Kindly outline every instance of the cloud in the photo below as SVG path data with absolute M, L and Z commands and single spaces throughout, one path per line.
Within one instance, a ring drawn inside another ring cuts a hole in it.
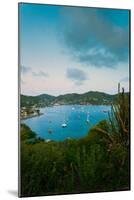
M 40 72 L 32 72 L 32 75 L 38 77 L 48 77 L 48 74 L 42 71 L 38 71 Z
M 19 68 L 21 68 L 21 72 L 24 74 L 25 74 L 31 71 L 31 68 L 23 65 Z
M 67 78 L 72 79 L 70 80 L 75 81 L 73 82 L 77 85 L 81 85 L 85 82 L 83 81 L 86 81 L 88 78 L 85 72 L 79 69 L 73 68 L 68 68 L 66 72 L 66 74 Z
M 80 58 L 78 59 L 82 62 L 92 65 L 98 67 L 104 67 L 102 66 L 109 67 L 115 67 L 116 61 L 117 63 L 117 58 L 114 58 L 116 57 L 112 54 L 108 52 L 104 49 L 99 49 L 95 48 L 91 49 L 85 53 L 83 55 L 83 53 L 76 56 Z
M 65 44 L 67 45 L 71 52 L 79 61 L 94 65 L 94 66 L 98 67 L 102 66 L 109 67 L 115 66 L 114 65 L 119 62 L 127 62 L 128 58 L 129 36 L 129 32 L 128 28 L 120 26 L 107 19 L 107 15 L 104 15 L 104 10 L 96 9 L 76 8 L 78 9 L 72 8 L 65 8 L 61 11 L 65 21 L 64 32 L 63 30 Z M 92 55 L 87 53 L 94 48 L 96 52 Z M 106 54 L 101 54 L 103 50 Z M 114 14 L 116 15 L 116 9 Z
M 121 79 L 120 82 L 129 82 L 129 77 L 125 77 Z
M 29 67 L 23 66 L 21 66 L 21 73 L 24 74 L 30 73 L 31 74 L 36 77 L 48 77 L 48 74 L 43 71 L 39 70 L 40 71 L 33 71 L 33 69 Z

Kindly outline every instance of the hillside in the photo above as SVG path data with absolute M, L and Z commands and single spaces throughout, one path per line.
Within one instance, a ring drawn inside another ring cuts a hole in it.
M 61 102 L 69 104 L 96 104 L 96 105 L 101 104 L 108 104 L 112 103 L 115 98 L 116 95 L 110 95 L 105 93 L 99 92 L 92 91 L 82 94 L 75 94 L 77 93 L 62 95 L 58 96 L 55 100 L 55 102 Z
M 130 105 L 128 96 L 123 92 L 118 96 L 118 100 L 109 113 L 109 120 L 102 120 L 88 131 L 86 136 L 77 139 L 67 138 L 63 141 L 55 141 L 53 140 L 49 141 L 45 138 L 40 138 L 38 134 L 32 130 L 26 124 L 21 124 L 20 129 L 21 164 L 20 162 L 21 186 L 20 190 L 21 197 L 27 197 L 60 194 L 96 192 L 117 191 L 130 190 Z M 79 95 L 74 94 L 68 96 L 62 96 L 62 100 L 67 97 L 69 98 L 79 96 Z M 100 95 L 104 96 L 105 95 L 96 93 L 97 97 Z M 92 92 L 88 94 L 93 95 Z
M 26 107 L 35 105 L 33 106 L 41 107 L 55 105 L 74 104 L 84 104 L 103 105 L 108 105 L 114 102 L 118 94 L 112 95 L 106 93 L 95 91 L 90 91 L 82 94 L 73 93 L 62 95 L 57 96 L 52 96 L 47 94 L 43 94 L 36 96 L 31 96 L 21 95 L 21 107 L 26 106 Z
M 36 106 L 41 106 L 39 107 L 45 106 L 49 106 L 51 102 L 53 102 L 55 98 L 55 97 L 50 95 L 44 94 L 40 94 L 42 95 L 35 96 L 31 96 L 21 95 L 21 101 L 20 99 L 21 103 L 21 107 L 26 106 L 26 107 L 35 105 Z

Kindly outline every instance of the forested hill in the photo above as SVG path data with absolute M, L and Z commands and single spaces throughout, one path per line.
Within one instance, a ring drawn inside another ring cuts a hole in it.
M 20 104 L 21 102 L 21 107 L 26 106 L 34 106 L 32 105 L 41 106 L 49 106 L 55 99 L 55 97 L 50 95 L 44 94 L 40 94 L 42 95 L 35 96 L 31 96 L 21 95 Z
M 50 95 L 46 94 L 42 94 L 37 96 L 31 96 L 21 95 L 21 107 L 26 106 L 32 106 L 34 105 L 39 107 L 55 105 L 73 104 L 79 104 L 86 105 L 84 104 L 102 105 L 108 105 L 114 102 L 118 94 L 112 95 L 106 93 L 95 91 L 90 91 L 82 94 L 72 93 L 63 95 L 55 96 Z M 128 94 L 127 92 L 126 94 Z

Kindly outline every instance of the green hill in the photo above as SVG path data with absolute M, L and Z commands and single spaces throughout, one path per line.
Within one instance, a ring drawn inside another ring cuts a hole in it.
M 50 95 L 46 94 L 42 94 L 37 96 L 31 96 L 21 95 L 21 107 L 26 106 L 26 107 L 31 106 L 35 106 L 40 107 L 49 106 L 57 104 L 61 105 L 70 104 L 80 104 L 87 105 L 85 104 L 102 105 L 108 105 L 114 102 L 117 96 L 117 94 L 112 95 L 110 94 L 105 93 L 96 91 L 90 91 L 82 94 L 72 93 L 63 95 L 55 96 Z M 126 94 L 128 94 L 127 92 Z
M 50 103 L 56 98 L 50 95 L 44 94 L 40 94 L 42 95 L 35 96 L 31 96 L 21 95 L 20 104 L 21 102 L 21 107 L 26 106 L 26 107 L 31 106 L 38 106 L 43 107 L 41 106 L 46 106 L 50 105 Z

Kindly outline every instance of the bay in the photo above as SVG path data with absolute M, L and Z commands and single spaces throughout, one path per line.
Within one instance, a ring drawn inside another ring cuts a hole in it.
M 38 136 L 47 140 L 62 141 L 68 138 L 80 138 L 86 136 L 91 128 L 92 127 L 97 124 L 102 120 L 108 119 L 108 111 L 110 111 L 111 107 L 112 106 L 100 105 L 59 105 L 61 106 L 57 106 L 41 108 L 40 110 L 43 115 L 23 120 L 21 120 L 21 123 L 24 123 L 30 127 Z M 64 125 L 66 127 L 63 127 L 63 123 Z

